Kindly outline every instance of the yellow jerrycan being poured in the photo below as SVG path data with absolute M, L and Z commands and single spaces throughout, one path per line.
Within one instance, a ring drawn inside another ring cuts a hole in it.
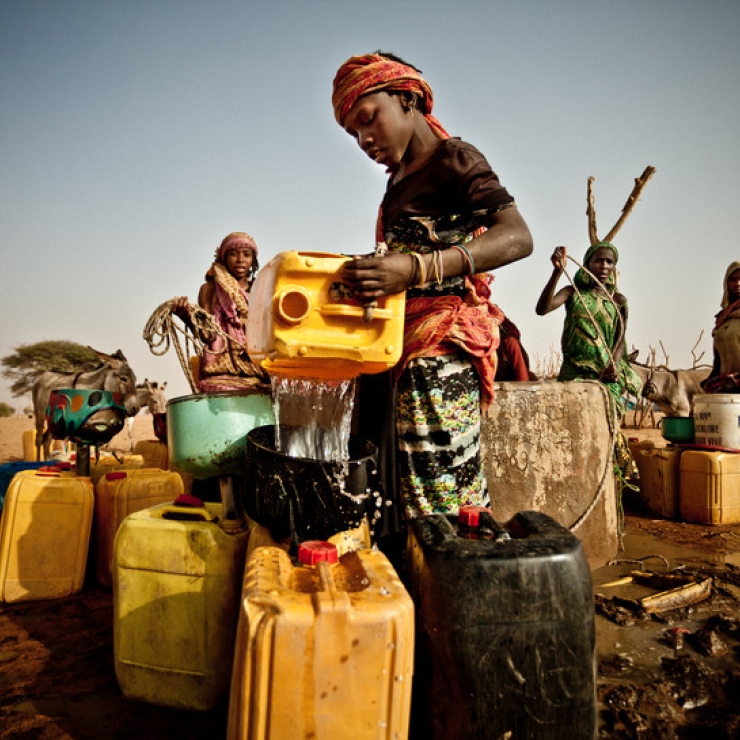
M 269 373 L 292 377 L 306 377 L 326 379 L 350 379 L 363 374 L 380 373 L 392 367 L 400 358 L 403 341 L 405 293 L 381 297 L 369 307 L 359 303 L 340 279 L 339 270 L 349 257 L 330 253 L 287 251 L 277 255 L 260 270 L 251 289 L 247 335 L 247 348 L 250 358 Z

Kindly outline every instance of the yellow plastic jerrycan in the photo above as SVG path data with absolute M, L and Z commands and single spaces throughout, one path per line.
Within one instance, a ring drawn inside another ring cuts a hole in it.
M 254 551 L 245 568 L 234 654 L 226 740 L 284 740 L 296 738 L 372 740 L 405 740 L 408 735 L 414 658 L 414 607 L 410 596 L 387 558 L 375 548 L 348 552 L 339 558 L 336 546 L 322 540 L 300 543 L 297 566 L 281 547 L 259 547 Z
M 353 298 L 348 287 L 340 281 L 339 270 L 349 257 L 329 253 L 288 251 L 279 254 L 267 263 L 257 275 L 250 293 L 250 306 L 247 330 L 247 348 L 250 358 L 271 374 L 328 379 L 350 379 L 359 375 L 383 372 L 396 364 L 402 352 L 405 303 L 405 293 L 382 297 L 369 310 Z
M 161 706 L 211 712 L 228 695 L 248 533 L 246 527 L 235 531 L 222 520 L 223 504 L 203 502 L 193 497 L 180 496 L 171 504 L 163 503 L 129 514 L 119 526 L 114 542 L 113 577 L 113 633 L 115 673 L 124 698 Z
M 40 601 L 63 598 L 79 592 L 83 586 L 93 517 L 94 501 L 93 485 L 88 477 L 62 475 L 59 471 L 35 469 L 20 471 L 14 475 L 8 487 L 0 521 L 0 602 Z

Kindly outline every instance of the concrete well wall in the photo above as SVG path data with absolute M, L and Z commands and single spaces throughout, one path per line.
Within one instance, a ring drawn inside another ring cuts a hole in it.
M 503 522 L 519 511 L 536 510 L 548 514 L 572 531 L 582 542 L 591 569 L 601 566 L 619 554 L 619 540 L 615 482 L 612 465 L 615 423 L 610 417 L 608 393 L 602 384 L 594 381 L 578 381 L 561 383 L 554 380 L 522 383 L 497 383 L 495 400 L 482 421 L 483 464 L 490 490 L 493 515 Z

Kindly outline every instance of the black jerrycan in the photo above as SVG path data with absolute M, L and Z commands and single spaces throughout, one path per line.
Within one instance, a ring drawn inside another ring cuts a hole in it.
M 520 512 L 502 526 L 487 511 L 461 512 L 459 516 L 433 515 L 411 520 L 404 572 L 416 611 L 416 655 L 410 739 L 417 740 L 499 740 L 503 738 L 534 740 L 594 740 L 597 728 L 594 607 L 590 568 L 578 538 L 547 515 L 532 511 Z

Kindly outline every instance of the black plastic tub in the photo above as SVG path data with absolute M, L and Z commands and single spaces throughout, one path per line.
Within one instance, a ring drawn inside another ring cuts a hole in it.
M 534 740 L 593 740 L 597 729 L 594 610 L 591 573 L 579 539 L 551 518 L 539 512 L 521 512 L 503 525 L 510 539 L 477 537 L 458 529 L 456 518 L 436 515 L 410 520 L 405 576 L 417 613 L 417 639 L 411 731 L 412 740 L 499 740 L 506 737 Z
M 275 540 L 280 541 L 290 538 L 294 543 L 314 539 L 326 539 L 337 533 L 359 526 L 365 516 L 371 513 L 377 502 L 376 448 L 372 443 L 353 436 L 349 441 L 349 461 L 340 462 L 291 457 L 275 450 L 275 425 L 256 427 L 247 434 L 245 463 L 239 499 L 239 503 L 246 515 L 268 529 Z

